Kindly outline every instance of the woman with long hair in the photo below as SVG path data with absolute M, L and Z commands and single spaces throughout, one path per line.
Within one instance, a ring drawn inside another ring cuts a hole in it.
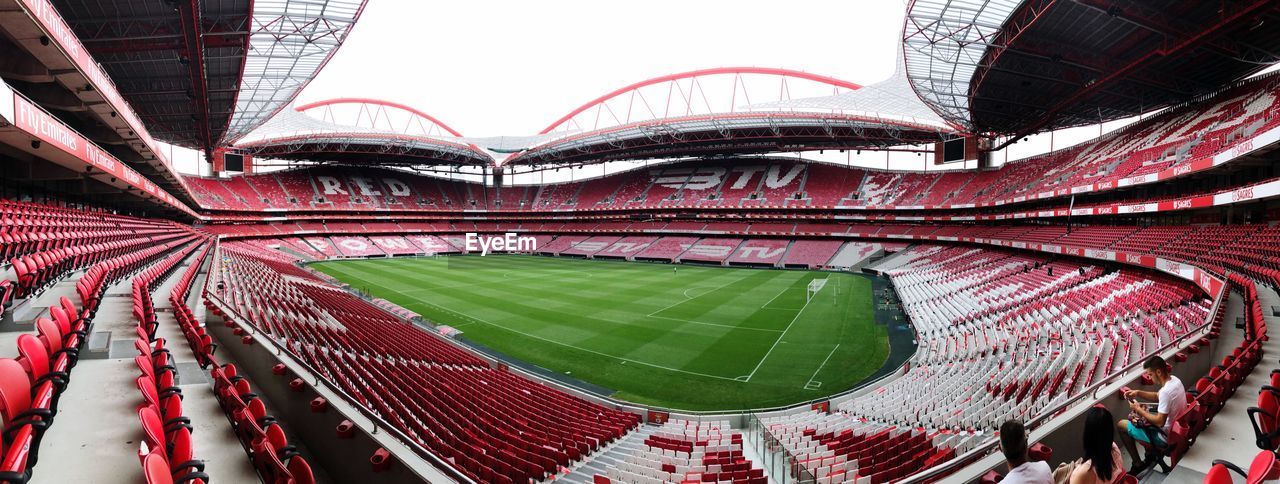
M 1120 482 L 1127 474 L 1123 469 L 1123 461 L 1118 446 L 1114 443 L 1115 429 L 1113 416 L 1106 408 L 1098 406 L 1087 411 L 1083 436 L 1083 458 L 1070 475 L 1070 484 L 1109 484 Z

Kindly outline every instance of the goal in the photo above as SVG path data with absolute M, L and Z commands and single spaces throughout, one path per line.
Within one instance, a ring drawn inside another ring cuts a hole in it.
M 826 284 L 828 279 L 826 277 L 821 279 L 814 279 L 808 284 L 806 296 L 806 303 L 810 302 Z

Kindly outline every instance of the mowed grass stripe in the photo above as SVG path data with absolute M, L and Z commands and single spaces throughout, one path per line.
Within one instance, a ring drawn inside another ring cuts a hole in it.
M 669 368 L 684 369 L 680 366 L 669 366 L 672 361 L 686 362 L 695 358 L 732 332 L 733 326 L 711 324 L 728 330 L 709 330 L 690 325 L 703 325 L 707 323 L 691 321 L 656 322 L 642 321 L 633 314 L 629 320 L 609 319 L 596 314 L 568 320 L 559 327 L 541 325 L 534 320 L 549 318 L 512 319 L 521 316 L 537 316 L 552 308 L 542 303 L 537 307 L 518 304 L 507 304 L 507 309 L 498 309 L 501 300 L 465 292 L 461 288 L 442 286 L 436 290 L 430 305 L 445 308 L 445 316 L 435 318 L 448 322 L 461 313 L 446 310 L 479 299 L 485 306 L 466 313 L 469 317 L 456 325 L 461 326 L 480 320 L 523 334 L 543 338 L 553 338 L 560 342 L 621 359 L 646 363 Z M 559 295 L 568 295 L 575 292 L 562 287 L 552 291 L 543 291 L 526 286 L 522 299 L 537 298 L 544 303 Z M 356 275 L 365 285 L 375 275 L 365 271 L 348 269 L 344 273 Z M 734 354 L 747 351 L 746 355 L 758 360 L 759 350 L 740 346 L 731 350 Z M 720 364 L 714 369 L 733 372 L 741 370 L 733 365 Z M 602 347 L 629 350 L 625 354 L 597 349 Z M 565 301 L 573 301 L 578 305 L 591 302 L 566 296 Z M 594 302 L 603 303 L 615 299 L 610 295 Z M 700 369 L 687 369 L 700 374 L 713 374 Z M 608 328 L 609 324 L 619 324 L 621 328 Z M 716 376 L 737 377 L 737 373 Z M 646 341 L 657 345 L 645 345 Z
M 652 322 L 603 319 L 594 314 L 570 318 L 546 304 L 530 304 L 516 301 L 553 301 L 558 297 L 577 302 L 578 306 L 591 305 L 589 300 L 571 297 L 573 292 L 564 288 L 544 289 L 522 285 L 519 297 L 471 292 L 466 288 L 444 286 L 437 288 L 428 304 L 453 310 L 444 312 L 444 317 L 431 318 L 447 322 L 459 312 L 471 317 L 463 322 L 481 322 L 524 335 L 552 340 L 559 344 L 572 346 L 602 355 L 677 370 L 685 370 L 681 364 L 697 357 L 732 328 L 723 326 L 707 328 L 700 324 L 678 321 L 664 321 Z M 662 353 L 639 351 L 641 345 L 665 337 L 674 337 Z M 376 275 L 364 270 L 347 268 L 347 274 L 353 273 L 365 281 Z M 738 374 L 718 374 L 689 369 L 692 373 L 734 379 Z M 481 307 L 465 313 L 456 309 L 471 303 L 480 303 Z M 542 321 L 562 320 L 560 325 L 546 325 Z M 597 303 L 609 302 L 614 298 L 600 298 Z M 470 326 L 467 331 L 473 334 L 479 329 Z M 399 304 L 401 300 L 389 299 Z M 405 295 L 403 290 L 394 290 Z
M 872 323 L 870 284 L 862 277 L 845 274 L 690 266 L 681 266 L 675 274 L 670 265 L 542 257 L 484 256 L 355 260 L 320 263 L 314 267 L 439 322 L 462 327 L 468 338 L 520 359 L 618 390 L 616 397 L 638 402 L 691 410 L 761 408 L 811 399 L 841 391 L 878 369 L 888 354 L 884 329 Z M 828 308 L 796 315 L 804 302 L 807 283 L 815 277 L 831 277 L 843 282 L 844 291 L 825 300 Z M 759 367 L 750 382 L 734 381 Z M 810 380 L 822 382 L 819 389 L 805 389 Z M 781 331 L 794 319 L 794 325 L 784 336 Z

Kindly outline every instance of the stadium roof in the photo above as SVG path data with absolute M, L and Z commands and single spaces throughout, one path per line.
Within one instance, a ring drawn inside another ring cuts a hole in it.
M 52 0 L 54 5 L 139 114 L 155 138 L 178 145 L 209 151 L 244 135 L 288 104 L 340 46 L 364 7 L 365 0 L 144 0 L 125 2 L 94 0 Z
M 936 142 L 953 133 L 953 129 L 922 105 L 907 88 L 889 89 L 879 87 L 867 90 L 854 83 L 798 71 L 771 68 L 729 67 L 678 73 L 634 83 L 601 96 L 569 112 L 543 130 L 542 135 L 556 135 L 504 160 L 503 164 L 531 165 L 598 162 L 615 160 L 738 154 L 826 149 L 860 149 Z M 709 96 L 707 86 L 721 83 L 730 88 Z
M 931 109 L 914 91 L 906 75 L 906 68 L 900 59 L 893 75 L 885 80 L 837 95 L 756 103 L 746 107 L 752 110 L 825 110 L 855 114 L 860 114 L 870 117 L 934 127 L 945 130 L 955 128 Z
M 977 132 L 1018 136 L 1044 130 L 1091 124 L 1130 116 L 1186 101 L 1262 70 L 1280 60 L 1280 18 L 1276 2 L 1265 0 L 1210 2 L 1195 0 L 1156 0 L 1118 4 L 1101 0 L 913 0 L 909 6 L 903 33 L 904 57 L 907 77 L 919 96 L 948 122 Z
M 700 70 L 657 77 L 627 85 L 590 101 L 564 115 L 536 135 L 467 138 L 430 115 L 404 104 L 364 98 L 343 98 L 313 103 L 285 111 L 238 142 L 234 147 L 261 156 L 324 162 L 329 161 L 414 165 L 549 165 L 706 155 L 723 155 L 830 149 L 859 149 L 937 142 L 955 131 L 920 102 L 900 78 L 896 88 L 871 88 L 859 95 L 862 86 L 846 81 L 798 71 L 771 68 L 733 67 Z M 856 99 L 858 106 L 836 105 L 818 94 L 833 95 L 841 100 Z
M 343 98 L 318 102 L 283 110 L 234 146 L 239 150 L 261 156 L 284 159 L 361 164 L 416 165 L 492 165 L 495 161 L 487 152 L 462 138 L 461 134 L 428 114 L 403 104 L 364 98 Z
M 530 165 L 592 163 L 608 161 L 697 156 L 732 155 L 830 149 L 867 149 L 938 142 L 943 140 L 948 131 L 932 126 L 856 115 L 776 111 L 772 112 L 746 112 L 680 117 L 635 123 L 563 137 L 537 146 L 507 159 L 504 163 Z

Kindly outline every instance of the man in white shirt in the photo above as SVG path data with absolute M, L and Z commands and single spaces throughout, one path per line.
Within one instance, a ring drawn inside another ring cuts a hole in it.
M 1156 462 L 1152 459 L 1140 460 L 1136 444 L 1137 440 L 1152 445 L 1165 445 L 1164 439 L 1171 431 L 1174 421 L 1187 407 L 1184 384 L 1175 376 L 1171 375 L 1171 365 L 1164 359 L 1157 355 L 1149 358 L 1144 364 L 1144 373 L 1159 387 L 1159 391 L 1126 390 L 1124 396 L 1129 402 L 1132 410 L 1152 425 L 1163 429 L 1163 434 L 1146 429 L 1127 420 L 1117 422 L 1120 438 L 1124 443 L 1132 459 L 1133 464 L 1129 474 L 1137 475 Z M 1137 400 L 1157 401 L 1155 412 L 1151 412 L 1149 408 Z M 1158 440 L 1153 444 L 1152 439 Z
M 1009 472 L 999 483 L 1004 484 L 1053 484 L 1052 472 L 1047 463 L 1042 461 L 1034 462 L 1028 462 L 1027 452 L 1029 447 L 1024 426 L 1018 421 L 1010 420 L 1002 424 L 1000 428 L 1000 447 L 1007 461 Z

